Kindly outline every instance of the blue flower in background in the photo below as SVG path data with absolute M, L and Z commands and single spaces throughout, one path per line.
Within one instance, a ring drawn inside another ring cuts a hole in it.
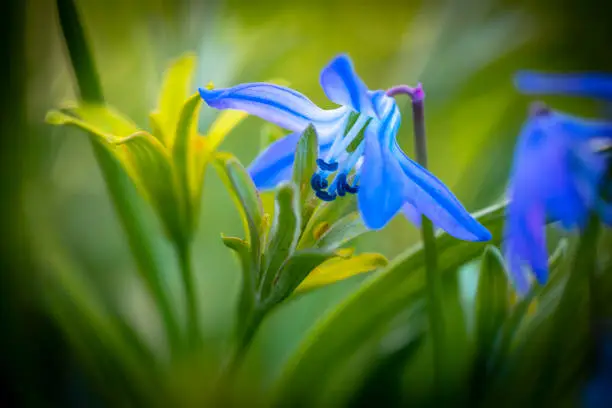
M 595 98 L 608 101 L 612 101 L 612 75 L 603 73 L 543 73 L 532 71 L 519 71 L 515 77 L 515 86 L 522 92 L 526 94 L 546 94 L 569 95 Z
M 342 107 L 330 110 L 321 109 L 302 94 L 286 87 L 265 83 L 242 84 L 231 88 L 210 90 L 199 88 L 200 93 L 205 102 L 213 108 L 242 110 L 276 124 L 293 132 L 271 145 L 257 157 L 249 167 L 249 173 L 260 190 L 270 189 L 291 178 L 295 149 L 301 134 L 311 122 L 319 135 L 319 171 L 313 175 L 311 182 L 312 188 L 320 199 L 330 201 L 346 194 L 357 194 L 359 209 L 366 226 L 372 229 L 379 229 L 385 226 L 395 214 L 401 211 L 412 221 L 418 224 L 421 214 L 426 215 L 436 226 L 461 239 L 473 241 L 485 241 L 491 238 L 490 233 L 470 215 L 444 184 L 428 171 L 407 157 L 397 144 L 396 136 L 400 123 L 400 113 L 394 99 L 386 95 L 383 90 L 370 91 L 356 74 L 349 58 L 343 54 L 332 60 L 322 71 L 320 81 L 327 98 Z
M 586 384 L 582 397 L 583 407 L 588 408 L 608 408 L 612 406 L 612 332 L 608 331 L 597 337 L 598 344 L 596 350 L 596 368 L 593 378 Z
M 530 117 L 523 128 L 516 147 L 508 194 L 510 201 L 507 212 L 504 241 L 504 251 L 506 260 L 517 290 L 521 294 L 525 294 L 531 286 L 526 268 L 530 268 L 541 285 L 548 279 L 548 257 L 545 239 L 545 223 L 547 218 L 558 222 L 564 229 L 581 228 L 585 226 L 590 210 L 598 211 L 604 220 L 610 222 L 610 206 L 600 198 L 600 188 L 607 166 L 607 157 L 600 151 L 603 145 L 612 143 L 612 122 L 580 119 L 569 115 L 553 111 L 541 103 L 533 103 Z

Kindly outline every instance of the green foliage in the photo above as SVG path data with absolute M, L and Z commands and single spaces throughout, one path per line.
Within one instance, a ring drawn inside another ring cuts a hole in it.
M 508 308 L 509 286 L 503 258 L 501 254 L 497 248 L 493 246 L 487 246 L 482 256 L 477 290 L 476 295 L 476 328 L 477 346 L 485 355 L 489 354 L 493 347 L 497 334 L 500 329 L 500 325 L 506 318 L 508 314 Z
M 228 189 L 241 215 L 248 240 L 232 237 L 223 237 L 224 243 L 238 255 L 242 270 L 242 278 L 236 331 L 239 354 L 249 345 L 261 321 L 270 311 L 300 288 L 301 293 L 333 282 L 376 269 L 386 264 L 386 259 L 378 254 L 364 254 L 353 256 L 352 252 L 338 251 L 341 245 L 366 231 L 357 215 L 354 199 L 338 200 L 340 204 L 328 203 L 318 204 L 312 197 L 309 182 L 315 168 L 318 149 L 315 129 L 311 126 L 304 131 L 296 148 L 293 183 L 285 183 L 278 187 L 275 193 L 274 217 L 271 226 L 267 223 L 260 197 L 248 173 L 234 157 L 226 153 L 216 153 L 214 163 L 218 173 Z M 328 225 L 332 226 L 322 231 L 320 225 Z M 313 281 L 307 279 L 311 274 Z
M 601 231 L 595 219 L 578 240 L 550 238 L 560 242 L 550 260 L 550 281 L 545 287 L 535 286 L 525 298 L 516 299 L 507 279 L 499 249 L 505 205 L 494 206 L 477 215 L 495 237 L 489 245 L 456 241 L 443 233 L 434 238 L 443 331 L 433 332 L 427 299 L 426 256 L 422 243 L 400 253 L 414 236 L 403 221 L 394 221 L 386 230 L 356 241 L 366 230 L 359 216 L 354 195 L 323 203 L 315 198 L 308 184 L 316 166 L 317 134 L 311 126 L 304 132 L 296 150 L 293 180 L 264 196 L 258 192 L 240 161 L 257 142 L 257 128 L 245 127 L 243 140 L 229 142 L 230 154 L 217 152 L 226 135 L 247 117 L 243 112 L 222 111 L 202 136 L 197 127 L 212 110 L 201 111 L 201 98 L 191 92 L 195 75 L 226 69 L 225 83 L 232 74 L 221 60 L 234 58 L 232 45 L 217 44 L 211 59 L 196 73 L 196 56 L 190 53 L 178 58 L 167 69 L 147 131 L 136 125 L 148 117 L 137 112 L 148 104 L 147 93 L 130 84 L 151 85 L 130 69 L 134 60 L 144 78 L 155 64 L 142 55 L 156 54 L 164 47 L 154 40 L 155 49 L 142 46 L 116 70 L 117 59 L 100 58 L 105 88 L 124 98 L 110 99 L 131 114 L 132 121 L 106 104 L 73 2 L 60 0 L 59 13 L 82 101 L 47 114 L 48 124 L 79 129 L 88 136 L 128 240 L 144 285 L 164 324 L 164 337 L 155 325 L 143 330 L 140 324 L 156 320 L 155 312 L 135 313 L 137 294 L 124 290 L 129 279 L 113 281 L 116 298 L 104 298 L 102 289 L 88 280 L 98 267 L 108 274 L 118 268 L 121 278 L 129 277 L 129 267 L 100 259 L 115 259 L 117 252 L 109 252 L 95 207 L 86 224 L 98 233 L 99 259 L 84 253 L 60 233 L 69 227 L 31 219 L 43 274 L 40 287 L 44 308 L 62 330 L 96 390 L 113 406 L 438 406 L 440 388 L 431 384 L 439 373 L 446 399 L 454 406 L 572 406 L 591 370 L 589 360 L 594 340 L 593 321 L 612 316 L 609 300 L 612 289 L 609 230 Z M 488 202 L 501 191 L 508 161 L 509 134 L 513 137 L 518 119 L 509 78 L 521 55 L 495 62 L 532 35 L 535 25 L 526 24 L 521 14 L 508 12 L 488 20 L 494 9 L 471 1 L 469 20 L 453 19 L 462 6 L 425 4 L 420 13 L 411 5 L 356 10 L 351 19 L 344 19 L 346 5 L 309 6 L 307 14 L 288 3 L 264 19 L 257 15 L 257 29 L 228 24 L 226 29 L 256 57 L 240 62 L 249 69 L 244 78 L 268 77 L 277 68 L 294 76 L 299 90 L 315 89 L 312 69 L 332 53 L 344 48 L 364 65 L 368 81 L 382 87 L 398 81 L 426 81 L 430 100 L 432 167 L 446 181 L 466 180 L 457 193 L 470 204 Z M 223 244 L 234 252 L 242 272 L 236 311 L 236 333 L 230 345 L 223 328 L 232 299 L 229 283 L 234 275 L 208 236 L 226 228 L 228 209 L 219 190 L 207 193 L 207 210 L 200 222 L 203 187 L 208 164 L 212 164 L 239 211 L 245 234 L 244 238 L 222 236 Z M 145 227 L 146 209 L 141 207 L 133 186 L 156 213 L 179 258 L 188 311 L 170 292 L 174 258 L 164 259 L 162 240 Z M 262 147 L 282 137 L 281 129 L 267 123 L 260 134 Z M 183 346 L 181 317 L 199 338 L 190 349 Z M 286 41 L 292 52 L 267 52 L 261 44 L 277 44 Z M 98 47 L 96 56 L 122 55 L 113 47 Z M 432 353 L 443 347 L 443 364 L 432 368 Z M 97 45 L 105 35 L 94 23 L 88 27 Z M 34 199 L 50 207 L 46 218 L 54 218 L 53 203 L 41 194 Z M 94 2 L 81 7 L 90 10 L 86 22 L 96 21 Z M 200 257 L 200 268 L 192 269 L 192 253 Z M 229 365 L 219 378 L 229 348 Z M 393 260 L 375 252 L 360 252 L 379 248 Z M 466 295 L 471 276 L 475 290 Z M 129 106 L 131 93 L 140 105 Z M 131 37 L 122 31 L 120 45 Z M 294 37 L 304 42 L 295 48 Z M 166 337 L 173 353 L 166 351 Z

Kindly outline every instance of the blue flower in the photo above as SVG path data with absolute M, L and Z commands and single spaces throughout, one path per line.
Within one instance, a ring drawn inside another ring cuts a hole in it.
M 553 111 L 541 103 L 533 103 L 530 117 L 523 128 L 516 147 L 508 194 L 510 201 L 507 212 L 504 241 L 504 251 L 508 266 L 518 292 L 525 295 L 531 285 L 526 268 L 530 268 L 539 283 L 544 284 L 548 277 L 547 252 L 545 238 L 545 223 L 547 218 L 558 222 L 565 229 L 581 228 L 585 226 L 589 211 L 596 210 L 605 218 L 610 214 L 610 206 L 600 198 L 600 188 L 607 165 L 607 157 L 599 151 L 602 145 L 612 143 L 612 122 L 580 119 L 563 113 Z
M 603 73 L 588 72 L 582 73 L 541 73 L 533 71 L 519 71 L 515 77 L 515 86 L 522 92 L 526 94 L 546 94 L 569 95 L 594 98 L 608 101 L 612 101 L 612 75 Z
M 311 186 L 321 200 L 331 201 L 346 194 L 357 194 L 359 210 L 366 226 L 371 229 L 379 229 L 385 226 L 395 214 L 401 211 L 412 221 L 418 224 L 421 214 L 426 215 L 436 226 L 461 239 L 473 241 L 485 241 L 491 238 L 490 233 L 469 214 L 447 187 L 428 171 L 407 157 L 397 144 L 396 137 L 401 117 L 394 99 L 386 95 L 383 90 L 370 91 L 356 74 L 349 58 L 343 54 L 332 60 L 322 71 L 320 81 L 326 96 L 340 107 L 330 110 L 321 109 L 302 94 L 286 87 L 265 83 L 250 83 L 224 89 L 209 90 L 201 88 L 200 93 L 205 102 L 213 108 L 242 110 L 276 124 L 293 132 L 271 145 L 257 157 L 249 167 L 249 172 L 257 187 L 262 190 L 270 189 L 291 178 L 295 148 L 302 132 L 311 122 L 319 135 L 319 169 L 312 177 Z
M 595 371 L 592 379 L 589 380 L 584 389 L 582 397 L 583 407 L 588 408 L 603 408 L 612 406 L 612 334 L 608 331 L 598 335 L 596 339 L 597 341 Z

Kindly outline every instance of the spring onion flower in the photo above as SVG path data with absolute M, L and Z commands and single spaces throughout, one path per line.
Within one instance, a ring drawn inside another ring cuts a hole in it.
M 504 254 L 518 293 L 525 294 L 530 286 L 527 268 L 531 270 L 540 284 L 544 284 L 548 277 L 548 257 L 545 239 L 545 223 L 547 219 L 558 222 L 565 230 L 584 228 L 590 211 L 596 211 L 609 223 L 610 205 L 600 198 L 600 188 L 608 164 L 606 155 L 602 153 L 602 147 L 612 143 L 612 122 L 582 119 L 552 110 L 542 103 L 537 102 L 531 105 L 530 116 L 523 128 L 516 147 L 508 194 L 510 201 L 508 206 L 504 237 Z
M 612 101 L 612 75 L 604 73 L 589 72 L 579 73 L 543 73 L 532 71 L 519 71 L 514 79 L 516 87 L 523 93 L 528 94 L 538 94 L 567 95 L 593 98 L 608 101 Z
M 259 190 L 268 190 L 291 178 L 295 149 L 301 134 L 310 123 L 316 128 L 319 141 L 318 171 L 312 176 L 311 185 L 317 197 L 328 202 L 348 194 L 357 194 L 359 210 L 366 226 L 371 229 L 379 229 L 385 226 L 395 214 L 401 211 L 416 222 L 423 213 L 438 227 L 460 239 L 472 241 L 485 241 L 490 239 L 490 233 L 471 216 L 444 184 L 429 172 L 404 154 L 398 145 L 396 137 L 401 117 L 394 99 L 381 90 L 370 91 L 357 75 L 348 56 L 340 55 L 335 58 L 322 70 L 320 81 L 326 96 L 340 107 L 329 110 L 321 109 L 301 93 L 288 88 L 267 83 L 247 83 L 224 89 L 199 89 L 203 101 L 213 108 L 241 110 L 276 124 L 292 133 L 272 144 L 257 157 L 249 167 L 249 172 Z

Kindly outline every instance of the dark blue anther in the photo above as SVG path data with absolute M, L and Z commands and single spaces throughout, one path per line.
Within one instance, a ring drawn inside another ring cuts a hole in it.
M 329 202 L 333 201 L 336 197 L 336 195 L 334 194 L 329 194 L 328 192 L 319 190 L 315 192 L 315 193 L 318 198 L 324 201 L 328 201 Z
M 322 159 L 317 159 L 316 162 L 320 169 L 325 170 L 323 171 L 328 171 L 332 172 L 337 170 L 338 168 L 338 163 L 336 162 L 332 162 L 328 163 Z
M 343 173 L 342 173 L 337 176 L 336 187 L 337 194 L 341 197 L 345 195 L 346 177 L 347 176 Z
M 320 190 L 320 177 L 316 172 L 311 178 L 311 179 L 310 183 L 313 190 L 316 191 Z
M 314 191 L 319 191 L 324 189 L 328 187 L 328 181 L 320 174 L 318 173 L 314 173 L 311 179 L 311 186 Z
M 356 185 L 354 186 L 350 186 L 347 182 L 344 186 L 345 191 L 351 194 L 355 194 L 358 192 L 359 188 L 360 187 Z

